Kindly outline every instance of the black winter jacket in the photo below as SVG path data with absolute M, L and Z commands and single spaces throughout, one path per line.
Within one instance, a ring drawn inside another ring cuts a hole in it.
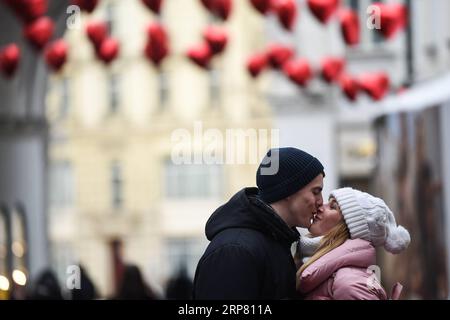
M 194 282 L 194 299 L 289 299 L 295 297 L 296 268 L 291 252 L 291 244 L 299 239 L 299 232 L 294 228 L 290 228 L 275 212 L 271 207 L 258 198 L 258 188 L 245 188 L 233 196 L 228 202 L 217 209 L 211 216 L 206 225 L 206 235 L 210 243 L 197 266 Z

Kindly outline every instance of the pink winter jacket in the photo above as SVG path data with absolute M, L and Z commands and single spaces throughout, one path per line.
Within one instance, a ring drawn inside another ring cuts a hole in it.
M 304 270 L 300 277 L 297 273 L 297 289 L 304 295 L 306 300 L 386 300 L 387 298 L 385 291 L 372 272 L 368 267 L 376 264 L 375 249 L 370 242 L 360 239 L 349 239 L 340 246 L 329 252 L 320 258 Z

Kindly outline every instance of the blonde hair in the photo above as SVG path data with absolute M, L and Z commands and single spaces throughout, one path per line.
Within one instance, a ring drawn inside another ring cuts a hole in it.
M 300 276 L 304 270 L 321 257 L 327 253 L 338 247 L 343 244 L 346 240 L 350 238 L 350 233 L 348 228 L 344 220 L 341 221 L 327 233 L 325 234 L 321 240 L 318 248 L 313 255 L 307 262 L 303 264 L 297 272 L 297 288 L 298 290 Z

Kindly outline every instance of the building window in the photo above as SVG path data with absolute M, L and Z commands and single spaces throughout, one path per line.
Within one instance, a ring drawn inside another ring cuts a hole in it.
M 361 11 L 360 10 L 360 0 L 348 0 L 347 3 L 348 1 L 348 6 L 357 12 Z
M 74 202 L 74 179 L 72 167 L 71 163 L 68 161 L 55 161 L 50 164 L 50 205 L 54 207 L 68 207 L 73 206 Z
M 60 103 L 60 109 L 59 111 L 60 119 L 64 119 L 67 117 L 69 110 L 69 100 L 70 102 L 69 92 L 70 88 L 69 87 L 69 80 L 66 76 L 61 80 L 60 87 L 60 94 L 61 98 Z
M 223 181 L 222 167 L 220 165 L 210 164 L 174 164 L 170 159 L 166 162 L 165 175 L 165 195 L 169 198 L 178 198 L 182 199 L 187 198 L 218 198 L 222 195 Z
M 213 108 L 218 106 L 220 102 L 220 72 L 216 69 L 213 69 L 209 70 L 209 83 L 210 99 L 210 103 Z
M 158 75 L 159 89 L 159 104 L 160 110 L 163 110 L 166 106 L 168 102 L 169 98 L 169 91 L 168 74 L 164 72 L 160 72 Z
M 116 114 L 118 110 L 119 106 L 120 92 L 119 84 L 120 80 L 118 75 L 114 74 L 110 76 L 109 81 L 109 86 L 110 106 L 110 114 Z
M 111 174 L 110 172 L 111 177 L 111 181 L 112 201 L 112 207 L 115 209 L 119 209 L 122 207 L 123 203 L 123 182 L 122 167 L 120 163 L 116 161 L 114 161 L 111 166 Z
M 108 26 L 109 34 L 114 34 L 114 30 L 116 17 L 116 13 L 115 6 L 112 2 L 108 2 L 105 8 L 105 20 Z
M 52 265 L 56 273 L 58 279 L 60 283 L 65 284 L 67 280 L 68 271 L 68 267 L 76 264 L 78 259 L 77 258 L 73 247 L 70 243 L 66 241 L 62 241 L 58 240 L 59 241 L 54 241 L 50 244 L 50 248 L 51 252 L 50 253 Z
M 196 267 L 207 245 L 206 241 L 201 238 L 187 238 L 181 237 L 179 238 L 170 238 L 166 239 L 166 246 L 167 260 L 168 270 L 169 276 L 173 276 L 177 274 L 181 268 L 185 268 L 190 278 L 193 279 L 194 277 Z

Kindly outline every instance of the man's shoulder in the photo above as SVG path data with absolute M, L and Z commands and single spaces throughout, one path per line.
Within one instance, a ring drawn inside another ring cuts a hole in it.
M 254 229 L 244 228 L 230 228 L 222 231 L 214 237 L 208 247 L 207 252 L 210 254 L 218 250 L 235 250 L 239 249 L 245 252 L 246 251 L 254 256 L 263 255 L 265 250 L 266 242 L 266 236 L 260 231 Z

